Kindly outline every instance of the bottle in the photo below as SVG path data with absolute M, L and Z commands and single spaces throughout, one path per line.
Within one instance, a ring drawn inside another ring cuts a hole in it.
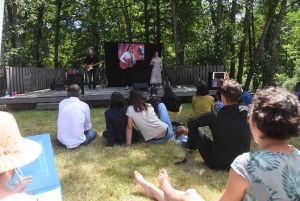
M 13 92 L 12 91 L 11 96 L 15 96 L 15 92 Z
M 16 91 L 15 91 L 14 95 L 17 96 L 18 95 Z
M 9 95 L 7 90 L 6 89 L 5 96 Z

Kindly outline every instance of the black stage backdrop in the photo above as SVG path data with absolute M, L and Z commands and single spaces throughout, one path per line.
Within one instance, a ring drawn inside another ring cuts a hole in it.
M 125 70 L 121 69 L 119 65 L 118 52 L 118 46 L 119 42 L 105 42 L 104 44 L 105 52 L 105 56 L 106 72 L 108 84 L 107 87 L 122 87 L 126 86 L 126 76 Z M 143 61 L 137 61 L 133 68 L 133 82 L 136 83 L 148 83 L 149 85 L 151 74 L 152 66 L 150 66 L 151 59 L 153 58 L 153 54 L 155 51 L 159 52 L 159 57 L 161 57 L 161 55 L 163 48 L 163 43 L 158 43 L 160 44 L 145 44 L 145 60 Z

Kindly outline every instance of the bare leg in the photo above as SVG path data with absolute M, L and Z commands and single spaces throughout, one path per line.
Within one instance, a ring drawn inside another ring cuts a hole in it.
M 147 197 L 152 198 L 154 198 L 159 201 L 168 201 L 168 200 L 164 192 L 160 189 L 149 182 L 143 178 L 143 176 L 137 171 L 135 171 L 134 174 L 135 181 L 143 187 L 145 191 Z
M 168 175 L 165 169 L 162 169 L 160 173 L 159 172 L 158 180 L 161 188 L 165 193 L 166 194 L 169 201 L 204 201 L 202 197 L 193 189 L 190 189 L 186 191 L 185 192 L 174 189 L 169 182 Z

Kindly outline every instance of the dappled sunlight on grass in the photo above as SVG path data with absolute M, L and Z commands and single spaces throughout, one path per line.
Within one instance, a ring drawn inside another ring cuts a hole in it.
M 198 152 L 191 154 L 186 154 L 180 145 L 176 145 L 170 139 L 166 144 L 155 145 L 150 142 L 141 141 L 136 144 L 133 144 L 130 150 L 125 151 L 123 146 L 115 145 L 112 150 L 106 148 L 106 139 L 102 138 L 102 133 L 105 129 L 105 120 L 104 115 L 105 108 L 94 108 L 90 110 L 93 127 L 97 130 L 98 135 L 94 141 L 89 145 L 85 147 L 79 147 L 73 150 L 69 150 L 56 144 L 57 117 L 58 111 L 33 111 L 11 112 L 16 118 L 20 131 L 23 136 L 33 135 L 45 133 L 50 133 L 54 150 L 56 163 L 61 183 L 64 201 L 69 201 L 86 200 L 90 201 L 97 200 L 113 201 L 127 199 L 132 199 L 138 201 L 142 201 L 151 200 L 144 196 L 144 190 L 134 181 L 133 174 L 134 170 L 138 170 L 147 180 L 158 186 L 157 176 L 161 168 L 167 168 L 171 183 L 176 189 L 183 190 L 193 188 L 206 200 L 217 200 L 225 188 L 228 176 L 228 172 L 224 171 L 216 172 L 209 169 L 206 165 Z M 181 115 L 170 115 L 171 120 L 184 122 L 186 124 L 188 118 L 191 112 L 191 104 L 184 104 Z M 184 164 L 178 165 L 173 164 L 174 159 L 180 157 L 186 157 L 188 161 Z M 299 149 L 300 144 L 299 139 L 292 139 L 289 142 Z M 257 150 L 257 145 L 253 142 L 250 149 L 253 151 Z M 204 131 L 211 137 L 210 131 L 207 127 L 203 127 Z

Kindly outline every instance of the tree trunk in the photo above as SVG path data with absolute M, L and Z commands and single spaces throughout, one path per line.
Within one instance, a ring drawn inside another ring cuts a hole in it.
M 7 10 L 9 26 L 9 32 L 11 32 L 11 39 L 12 47 L 15 48 L 20 48 L 20 42 L 18 30 L 18 9 L 16 3 L 8 3 L 7 6 Z M 20 58 L 17 57 L 19 56 L 13 56 L 12 60 L 14 61 L 10 64 L 13 66 L 21 66 Z
M 181 9 L 181 15 L 180 32 L 180 42 L 179 53 L 180 65 L 184 65 L 184 59 L 185 43 L 185 30 L 186 14 L 186 0 L 182 0 Z
M 56 18 L 55 35 L 55 53 L 54 58 L 55 64 L 55 68 L 59 68 L 59 63 L 58 58 L 59 48 L 60 32 L 60 24 L 61 18 L 60 20 L 61 15 L 62 1 L 63 0 L 57 0 L 57 9 Z
M 160 0 L 156 0 L 156 42 L 159 43 L 160 43 L 161 39 L 160 19 Z
M 272 82 L 274 75 L 276 52 L 276 44 L 278 36 L 280 31 L 280 27 L 285 14 L 287 4 L 287 0 L 283 0 L 281 6 L 280 12 L 276 23 L 273 35 L 271 50 L 270 55 L 271 55 L 270 62 L 270 69 L 268 78 L 268 82 Z
M 250 7 L 252 3 L 253 0 L 247 0 L 246 3 L 246 11 L 244 20 L 244 24 L 243 33 L 244 35 L 241 41 L 240 51 L 239 56 L 239 65 L 238 70 L 237 81 L 240 83 L 242 83 L 242 79 L 244 67 L 244 63 L 246 47 L 246 42 L 248 35 L 249 24 L 250 12 Z
M 43 39 L 42 34 L 43 23 L 44 13 L 45 5 L 43 4 L 38 7 L 38 13 L 37 18 L 36 29 L 34 43 L 34 67 L 43 68 L 42 63 L 41 47 L 42 39 Z
M 232 38 L 232 40 L 230 45 L 231 53 L 230 70 L 230 77 L 234 79 L 235 79 L 235 59 L 236 55 L 235 50 L 235 43 Z M 237 1 L 235 0 L 232 1 L 231 18 L 231 25 L 232 27 L 235 26 L 236 20 L 236 16 L 235 18 L 236 13 L 236 9 Z
M 126 28 L 128 37 L 128 41 L 131 42 L 132 42 L 132 37 L 133 39 L 131 29 L 131 24 L 128 11 L 128 7 L 127 0 L 124 0 L 124 15 L 126 24 Z
M 172 7 L 172 13 L 173 23 L 173 27 L 174 43 L 175 48 L 176 62 L 176 66 L 180 65 L 180 61 L 179 57 L 178 44 L 177 31 L 177 27 L 176 12 L 176 0 L 173 0 L 171 5 Z
M 248 75 L 246 80 L 245 87 L 248 88 L 249 88 L 250 83 L 252 78 L 254 67 L 255 67 L 259 57 L 260 52 L 263 46 L 266 35 L 270 27 L 271 23 L 272 22 L 276 7 L 277 7 L 279 0 L 274 0 L 272 3 L 271 7 L 269 11 L 267 21 L 264 28 L 263 32 L 260 38 L 259 43 L 254 53 L 253 61 L 251 63 Z
M 149 38 L 149 25 L 148 10 L 148 0 L 144 0 L 144 13 L 145 27 L 146 43 L 150 43 Z

